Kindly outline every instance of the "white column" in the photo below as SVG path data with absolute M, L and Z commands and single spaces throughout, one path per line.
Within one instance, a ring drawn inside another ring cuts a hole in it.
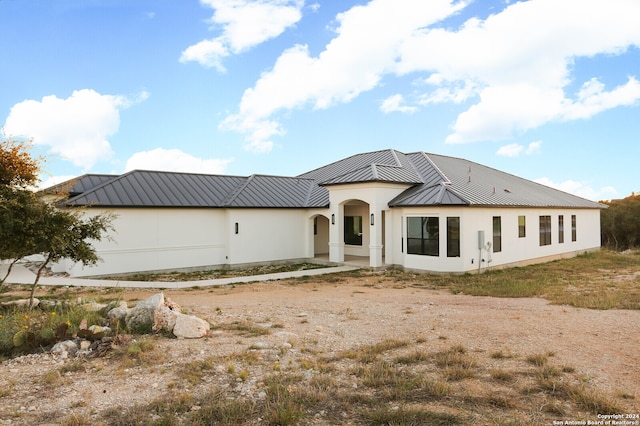
M 382 236 L 382 216 L 381 211 L 375 205 L 370 205 L 368 221 L 368 225 L 370 226 L 370 243 L 369 247 L 370 267 L 378 267 L 382 266 L 383 253 Z
M 332 209 L 329 222 L 329 258 L 330 262 L 339 263 L 344 263 L 344 254 L 343 221 L 344 223 L 343 214 L 344 210 L 343 205 L 339 205 L 337 209 Z

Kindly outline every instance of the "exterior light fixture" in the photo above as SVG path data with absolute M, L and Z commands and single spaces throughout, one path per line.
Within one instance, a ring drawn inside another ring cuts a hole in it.
M 372 227 L 374 224 L 374 215 L 375 214 L 371 213 L 370 218 L 370 223 Z
M 331 224 L 334 225 L 335 225 L 335 214 L 332 214 L 331 217 Z
M 237 221 L 235 224 L 235 234 L 238 234 L 239 232 L 239 225 Z

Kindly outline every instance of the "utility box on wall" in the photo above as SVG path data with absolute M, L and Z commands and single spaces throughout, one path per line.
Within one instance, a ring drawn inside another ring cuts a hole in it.
M 485 248 L 485 233 L 483 230 L 479 230 L 481 231 L 478 231 L 478 249 L 481 250 Z

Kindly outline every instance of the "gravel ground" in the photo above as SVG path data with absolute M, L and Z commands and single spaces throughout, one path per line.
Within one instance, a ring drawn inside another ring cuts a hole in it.
M 552 353 L 555 363 L 572 367 L 595 387 L 610 394 L 628 395 L 627 409 L 640 413 L 640 312 L 616 310 L 599 311 L 552 305 L 542 298 L 510 299 L 453 295 L 445 291 L 418 289 L 378 277 L 359 277 L 336 283 L 321 281 L 274 281 L 220 288 L 166 291 L 165 294 L 187 311 L 209 321 L 213 329 L 206 338 L 194 340 L 154 338 L 156 346 L 147 362 L 129 364 L 107 358 L 92 359 L 61 375 L 47 373 L 78 361 L 47 354 L 29 355 L 0 363 L 0 424 L 22 425 L 41 424 L 59 424 L 60 419 L 75 413 L 96 417 L 108 409 L 143 403 L 170 393 L 194 391 L 193 386 L 175 378 L 182 366 L 194 361 L 229 356 L 232 363 L 234 354 L 256 352 L 258 361 L 247 379 L 233 385 L 238 394 L 260 398 L 260 375 L 273 372 L 265 366 L 292 361 L 306 350 L 325 356 L 392 338 L 417 340 L 435 351 L 460 344 L 470 352 L 489 359 L 489 354 L 499 351 L 521 357 L 539 353 Z M 241 323 L 252 324 L 270 330 L 268 334 L 253 337 L 241 335 L 232 325 Z M 131 304 L 158 291 L 129 289 L 121 296 Z M 222 377 L 228 366 L 221 362 L 214 370 Z M 204 381 L 215 382 L 222 379 L 211 373 Z

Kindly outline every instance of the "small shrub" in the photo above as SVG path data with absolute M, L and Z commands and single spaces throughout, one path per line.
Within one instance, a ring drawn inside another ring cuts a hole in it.
M 514 380 L 515 376 L 513 372 L 501 369 L 494 369 L 490 371 L 490 373 L 491 377 L 495 380 L 501 382 L 510 382 Z
M 541 367 L 542 366 L 546 364 L 548 360 L 548 358 L 547 354 L 535 354 L 528 356 L 526 359 L 527 362 L 535 366 Z

